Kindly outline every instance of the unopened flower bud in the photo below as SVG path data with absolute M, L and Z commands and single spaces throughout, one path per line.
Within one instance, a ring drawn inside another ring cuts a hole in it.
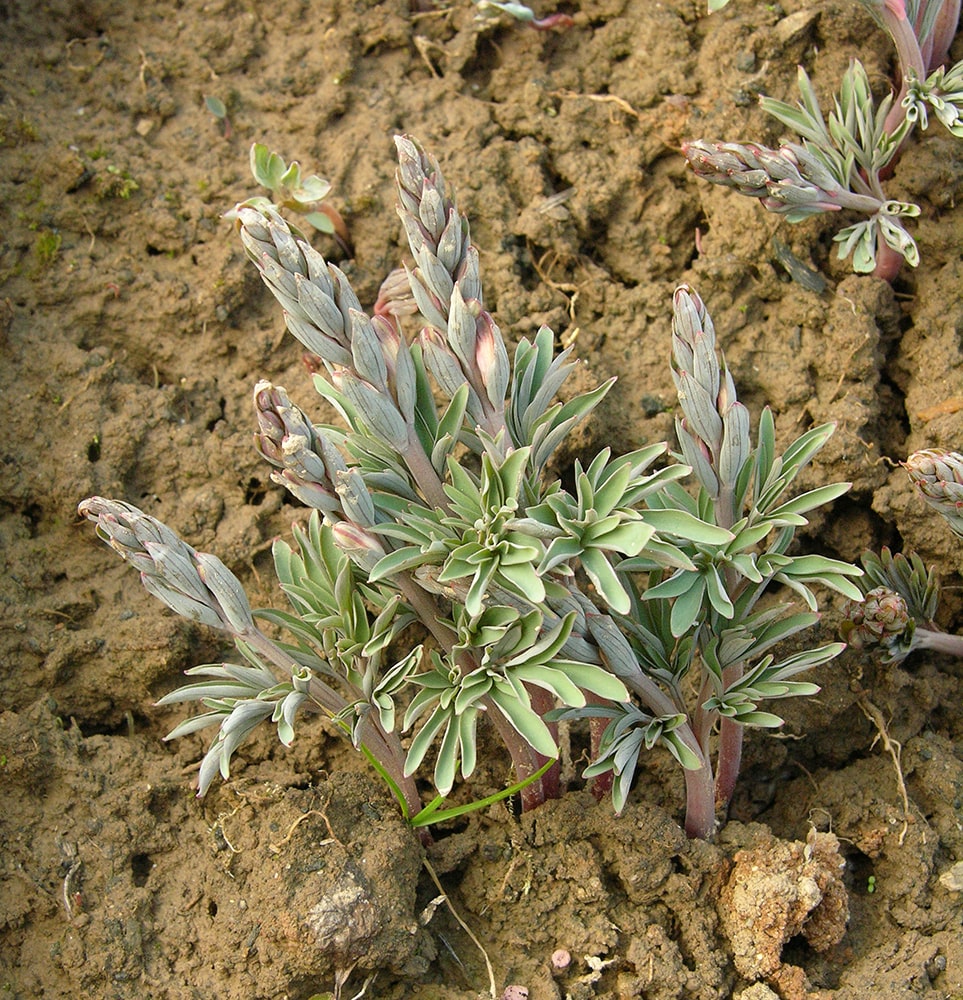
M 925 502 L 942 515 L 956 534 L 963 537 L 963 454 L 938 450 L 922 450 L 911 455 L 903 465 Z
M 883 586 L 870 591 L 862 602 L 851 602 L 840 630 L 845 641 L 853 648 L 862 649 L 881 647 L 886 661 L 895 662 L 903 659 L 912 650 L 915 623 L 910 615 L 905 599 L 899 594 Z
M 695 172 L 705 180 L 734 188 L 744 195 L 762 199 L 763 206 L 772 211 L 800 218 L 826 211 L 836 211 L 853 201 L 822 163 L 802 146 L 789 144 L 773 149 L 749 143 L 743 144 L 696 140 L 682 145 L 683 152 Z
M 289 469 L 282 470 L 270 473 L 272 481 L 282 486 L 305 505 L 326 514 L 340 515 L 342 511 L 341 501 L 339 496 L 315 482 L 301 478 Z
M 394 318 L 413 315 L 419 311 L 411 291 L 407 273 L 403 268 L 398 268 L 390 272 L 380 287 L 377 299 L 373 310 L 374 316 L 389 316 Z
M 177 613 L 189 619 L 239 635 L 254 627 L 251 610 L 240 581 L 216 556 L 196 551 L 164 524 L 128 503 L 92 496 L 79 505 L 79 512 L 97 525 L 98 535 L 126 560 L 136 566 L 146 589 Z
M 357 525 L 347 521 L 342 521 L 332 525 L 332 533 L 337 544 L 354 563 L 367 573 L 375 566 L 386 553 L 381 543 L 374 535 Z
M 501 335 L 488 312 L 482 312 L 476 324 L 476 337 L 475 362 L 489 399 L 493 406 L 501 407 L 504 403 L 510 376 L 510 367 L 507 352 Z

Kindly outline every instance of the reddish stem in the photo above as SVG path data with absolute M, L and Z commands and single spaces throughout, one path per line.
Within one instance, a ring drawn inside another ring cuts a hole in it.
M 483 700 L 489 716 L 503 742 L 510 752 L 518 781 L 523 781 L 535 773 L 544 762 L 544 758 L 539 762 L 540 757 L 528 743 L 503 716 L 494 703 L 487 696 Z M 543 783 L 544 777 L 527 785 L 520 792 L 523 813 L 531 811 L 545 802 Z
M 566 29 L 575 25 L 575 21 L 571 15 L 563 13 L 555 13 L 542 18 L 537 18 L 528 23 L 537 30 L 551 30 L 555 28 Z
M 705 761 L 699 770 L 684 770 L 686 791 L 686 805 L 685 830 L 688 837 L 694 839 L 708 839 L 715 833 L 716 825 L 712 775 L 708 761 Z
M 597 760 L 601 752 L 601 738 L 609 723 L 607 719 L 596 717 L 589 719 L 590 733 L 590 744 L 591 760 Z M 611 791 L 614 780 L 614 771 L 610 770 L 596 776 L 591 780 L 590 787 L 591 792 L 597 801 L 602 801 Z
M 560 769 L 557 759 L 536 784 L 542 784 L 541 801 L 560 798 Z M 545 715 L 555 707 L 555 700 L 551 693 L 541 688 L 530 685 L 525 685 L 531 699 L 532 709 L 544 720 Z M 550 759 L 533 750 L 533 755 L 536 762 L 536 770 L 542 767 Z M 558 724 L 554 722 L 545 722 L 557 746 L 558 738 Z
M 902 255 L 887 244 L 880 231 L 877 236 L 876 259 L 876 266 L 872 275 L 892 283 L 899 274 L 904 259 Z
M 724 717 L 720 723 L 719 740 L 714 799 L 715 807 L 722 810 L 727 810 L 735 789 L 741 766 L 744 737 L 744 727 L 730 719 Z
M 929 41 L 931 48 L 927 64 L 927 69 L 929 73 L 941 65 L 946 65 L 949 60 L 949 50 L 957 31 L 960 19 L 961 5 L 961 0 L 945 0 L 937 17 Z

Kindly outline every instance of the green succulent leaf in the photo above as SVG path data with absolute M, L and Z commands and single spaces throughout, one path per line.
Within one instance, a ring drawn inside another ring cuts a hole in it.
M 669 509 L 651 509 L 640 512 L 643 521 L 661 534 L 669 534 L 685 540 L 700 544 L 725 546 L 733 540 L 734 534 L 727 529 L 704 521 L 685 510 Z
M 767 511 L 767 519 L 773 524 L 786 523 L 791 523 L 799 525 L 807 523 L 804 518 L 797 521 L 784 521 L 789 516 L 798 516 L 831 502 L 835 499 L 849 491 L 853 484 L 844 482 L 832 484 L 816 488 L 799 495 L 791 500 Z

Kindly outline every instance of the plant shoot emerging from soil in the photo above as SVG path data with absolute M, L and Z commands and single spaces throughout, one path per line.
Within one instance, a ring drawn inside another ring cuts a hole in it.
M 409 820 L 420 825 L 492 800 L 440 811 L 440 804 L 478 766 L 478 723 L 488 720 L 512 758 L 522 801 L 527 810 L 559 794 L 559 719 L 588 719 L 593 760 L 585 773 L 622 810 L 643 748 L 665 747 L 682 766 L 687 789 L 686 828 L 691 836 L 709 837 L 734 790 L 745 726 L 777 727 L 782 720 L 763 706 L 771 699 L 817 692 L 797 675 L 836 656 L 844 646 L 832 643 L 779 656 L 779 644 L 816 624 L 815 584 L 859 599 L 856 566 L 790 549 L 806 514 L 846 492 L 845 482 L 793 494 L 793 480 L 833 433 L 829 424 L 810 429 L 779 453 L 770 411 L 763 411 L 754 438 L 702 300 L 685 286 L 675 291 L 671 367 L 682 413 L 677 425 L 682 460 L 659 466 L 668 449 L 660 443 L 617 457 L 608 449 L 574 466 L 571 490 L 551 472 L 553 457 L 578 423 L 590 416 L 613 382 L 561 401 L 558 395 L 574 365 L 546 327 L 509 353 L 484 299 L 477 254 L 436 162 L 410 137 L 397 138 L 399 211 L 413 258 L 406 280 L 424 325 L 411 339 L 389 307 L 367 315 L 343 274 L 262 199 L 241 204 L 232 212 L 246 250 L 283 308 L 288 329 L 318 360 L 314 386 L 341 416 L 342 426 L 317 425 L 277 386 L 262 381 L 254 388 L 258 450 L 275 469 L 271 477 L 313 510 L 306 524 L 274 546 L 275 568 L 292 610 L 251 610 L 238 580 L 213 556 L 197 552 L 155 519 L 122 502 L 91 497 L 80 507 L 105 540 L 140 571 L 145 587 L 180 614 L 232 634 L 244 662 L 199 666 L 189 672 L 203 679 L 167 695 L 161 702 L 200 701 L 208 710 L 178 725 L 170 736 L 220 727 L 199 771 L 201 795 L 253 728 L 270 719 L 284 744 L 292 741 L 300 708 L 325 712 L 389 783 Z M 414 779 L 429 773 L 438 795 L 423 809 Z M 773 584 L 797 594 L 809 608 L 800 612 L 770 595 Z M 269 637 L 257 622 L 282 630 L 284 641 Z
M 795 106 L 763 96 L 761 107 L 800 137 L 801 142 L 787 142 L 773 150 L 758 144 L 696 140 L 683 144 L 683 151 L 698 176 L 760 200 L 763 206 L 795 223 L 815 214 L 845 210 L 859 212 L 866 218 L 841 229 L 834 237 L 840 260 L 852 255 L 853 270 L 893 280 L 904 260 L 914 268 L 919 262 L 919 249 L 903 222 L 920 214 L 918 205 L 889 199 L 882 186 L 915 128 L 927 129 L 931 113 L 955 136 L 963 138 L 963 62 L 946 69 L 947 52 L 959 20 L 961 0 L 859 0 L 893 39 L 899 61 L 899 92 L 875 101 L 866 71 L 857 58 L 844 75 L 827 121 L 821 110 L 810 78 L 801 66 L 797 78 L 801 101 Z M 716 0 L 709 10 L 726 6 Z
M 482 20 L 489 20 L 503 13 L 509 15 L 522 23 L 528 24 L 535 29 L 545 31 L 555 28 L 564 29 L 573 26 L 575 22 L 572 16 L 566 13 L 556 12 L 540 18 L 535 13 L 531 8 L 515 0 L 475 0 L 478 10 L 477 19 Z
M 270 151 L 264 144 L 254 143 L 250 153 L 250 167 L 255 180 L 270 191 L 273 199 L 255 198 L 247 200 L 246 205 L 277 208 L 282 207 L 297 213 L 318 231 L 334 236 L 345 251 L 351 253 L 351 242 L 347 226 L 339 212 L 325 200 L 331 189 L 331 183 L 317 175 L 302 176 L 300 165 L 296 160 L 287 165 L 279 153 Z M 227 217 L 232 217 L 232 213 L 227 213 Z

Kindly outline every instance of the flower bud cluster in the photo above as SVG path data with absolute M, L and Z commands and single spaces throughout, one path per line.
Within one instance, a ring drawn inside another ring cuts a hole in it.
M 925 502 L 939 513 L 958 536 L 963 537 L 963 457 L 960 453 L 929 449 L 918 451 L 910 456 L 903 465 Z
M 254 628 L 252 612 L 240 581 L 221 561 L 211 554 L 199 552 L 183 541 L 163 523 L 122 501 L 91 497 L 79 504 L 79 513 L 96 524 L 99 536 L 124 559 L 140 571 L 142 583 L 148 591 L 177 613 L 193 621 L 242 635 Z
M 841 630 L 844 638 L 851 647 L 862 649 L 880 646 L 889 654 L 888 659 L 901 659 L 908 652 L 915 624 L 910 616 L 905 599 L 899 594 L 884 587 L 878 587 L 870 591 L 862 602 L 852 602 L 847 611 L 847 619 Z
M 849 202 L 845 191 L 819 158 L 801 145 L 789 143 L 775 149 L 752 143 L 711 142 L 697 140 L 683 144 L 682 150 L 697 175 L 713 183 L 735 188 L 740 194 L 761 199 L 763 205 L 770 211 L 791 216 L 791 221 L 798 221 L 807 216 L 840 209 Z

